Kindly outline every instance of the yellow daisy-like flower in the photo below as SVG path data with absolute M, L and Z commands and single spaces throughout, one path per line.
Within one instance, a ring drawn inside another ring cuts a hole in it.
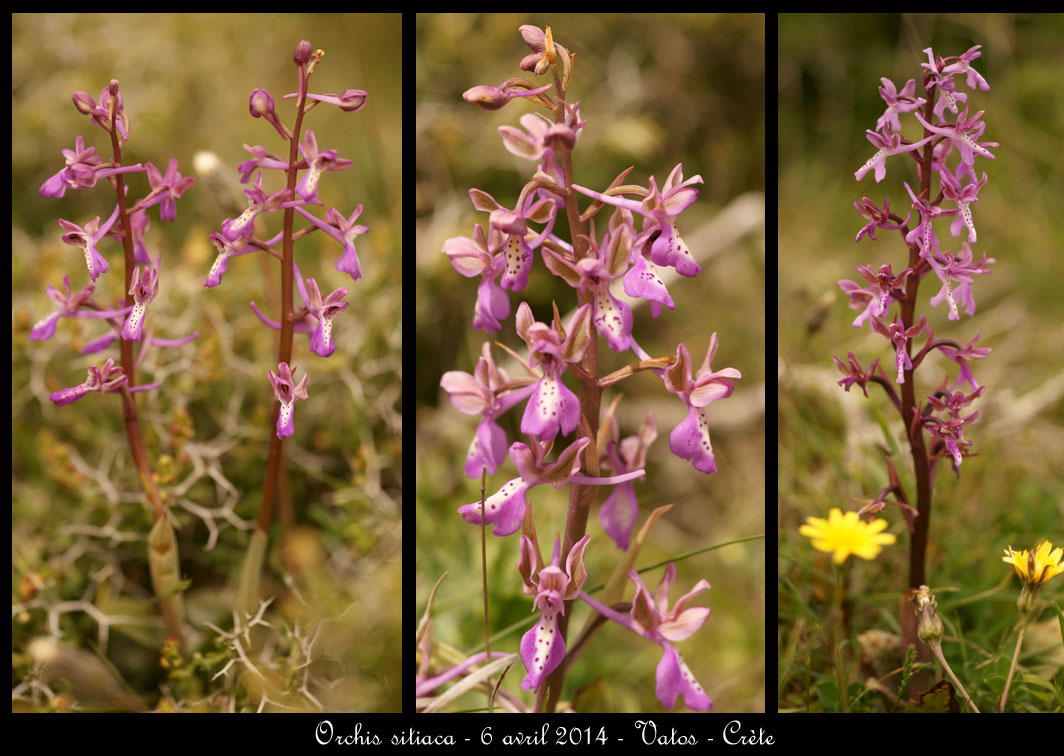
M 826 552 L 834 552 L 833 561 L 837 564 L 842 564 L 850 554 L 869 560 L 876 558 L 882 550 L 882 546 L 894 543 L 896 539 L 894 535 L 887 533 L 881 533 L 888 525 L 886 520 L 878 519 L 868 523 L 861 520 L 856 512 L 849 511 L 844 514 L 837 508 L 831 508 L 827 520 L 815 517 L 807 517 L 807 524 L 801 526 L 799 530 L 800 534 L 810 537 L 814 548 Z
M 1059 547 L 1054 550 L 1050 541 L 1045 541 L 1037 549 L 1030 552 L 1026 551 L 1013 551 L 1010 545 L 1006 550 L 1002 560 L 1013 565 L 1017 574 L 1027 586 L 1036 587 L 1053 577 L 1064 572 L 1064 548 Z

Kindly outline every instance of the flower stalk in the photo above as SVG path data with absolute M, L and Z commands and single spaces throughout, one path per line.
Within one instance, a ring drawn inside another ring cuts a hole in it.
M 108 178 L 116 193 L 116 206 L 109 219 L 101 225 L 99 217 L 82 226 L 63 219 L 58 222 L 65 231 L 63 243 L 82 248 L 92 285 L 71 297 L 68 275 L 64 277 L 66 297 L 50 287 L 49 296 L 60 306 L 56 315 L 39 323 L 30 334 L 32 340 L 45 340 L 54 335 L 56 322 L 61 317 L 106 319 L 113 332 L 92 342 L 85 352 L 100 351 L 117 339 L 119 343 L 119 366 L 109 357 L 102 369 L 92 366 L 86 383 L 50 395 L 57 407 L 69 404 L 94 391 L 120 394 L 126 436 L 133 462 L 152 514 L 153 525 L 148 536 L 148 560 L 153 586 L 168 635 L 183 647 L 184 615 L 176 537 L 146 451 L 134 393 L 157 388 L 157 383 L 138 385 L 136 374 L 138 355 L 134 345 L 140 341 L 140 353 L 146 348 L 180 346 L 197 337 L 197 333 L 179 340 L 157 339 L 144 327 L 149 305 L 158 293 L 160 256 L 152 263 L 144 245 L 144 233 L 148 225 L 146 209 L 159 204 L 160 221 L 176 220 L 176 202 L 195 181 L 177 173 L 177 159 L 171 159 L 165 174 L 150 164 L 123 165 L 122 147 L 130 132 L 130 120 L 125 111 L 118 80 L 113 80 L 100 91 L 99 103 L 85 92 L 74 92 L 73 103 L 80 113 L 91 116 L 93 123 L 109 134 L 113 159 L 105 165 L 79 134 L 73 151 L 63 150 L 67 165 L 40 187 L 39 194 L 49 197 L 63 197 L 66 191 L 94 187 L 99 179 Z M 111 268 L 96 246 L 108 235 L 121 239 L 125 263 L 123 283 L 124 307 L 117 310 L 104 309 L 90 299 L 99 279 Z M 137 172 L 146 173 L 152 192 L 130 206 L 125 175 Z M 138 264 L 145 264 L 143 276 Z
M 457 509 L 464 519 L 503 538 L 522 531 L 519 570 L 526 594 L 532 596 L 540 618 L 521 640 L 521 656 L 527 672 L 521 687 L 536 694 L 531 711 L 555 712 L 563 694 L 566 671 L 573 658 L 566 649 L 570 611 L 587 576 L 582 562 L 591 537 L 588 526 L 598 486 L 613 487 L 598 513 L 604 528 L 619 548 L 626 551 L 639 513 L 632 482 L 644 479 L 646 450 L 658 434 L 652 413 L 637 436 L 619 439 L 614 402 L 602 418 L 602 391 L 639 372 L 651 369 L 684 403 L 688 416 L 670 434 L 669 449 L 705 475 L 716 471 L 704 408 L 713 401 L 729 397 L 740 372 L 731 368 L 713 372 L 710 362 L 717 349 L 717 334 L 710 335 L 708 355 L 696 370 L 685 345 L 677 345 L 676 357 L 651 357 L 634 341 L 632 310 L 612 294 L 611 283 L 623 284 L 628 295 L 650 299 L 653 317 L 675 306 L 654 266 L 675 267 L 682 276 L 693 277 L 700 269 L 679 236 L 674 218 L 697 198 L 700 175 L 684 181 L 680 164 L 674 168 L 660 189 L 652 176 L 647 187 L 626 183 L 627 169 L 602 194 L 576 183 L 572 154 L 585 123 L 568 95 L 574 57 L 554 39 L 552 30 L 525 25 L 518 30 L 532 52 L 521 61 L 521 68 L 537 76 L 549 75 L 551 83 L 541 87 L 516 76 L 499 86 L 478 85 L 464 92 L 465 101 L 493 111 L 519 100 L 550 111 L 550 117 L 534 113 L 520 117 L 521 129 L 506 125 L 498 130 L 507 151 L 538 164 L 533 176 L 522 186 L 512 207 L 475 188 L 468 192 L 475 208 L 489 214 L 487 227 L 475 226 L 471 236 L 447 239 L 442 249 L 460 275 L 480 279 L 473 326 L 493 333 L 501 329 L 512 308 L 505 290 L 523 291 L 538 248 L 546 269 L 574 289 L 575 313 L 564 323 L 555 302 L 550 320 L 538 321 L 527 301 L 517 305 L 514 327 L 528 349 L 527 359 L 497 341 L 524 369 L 528 376 L 512 378 L 493 361 L 490 342 L 485 342 L 475 372 L 448 371 L 440 381 L 457 410 L 481 417 L 463 469 L 469 477 L 482 479 L 480 499 Z M 619 622 L 665 648 L 656 691 L 662 705 L 672 709 L 681 694 L 687 706 L 703 711 L 712 705 L 668 640 L 691 633 L 656 631 L 657 624 L 671 625 L 675 618 L 640 604 L 640 616 Z M 526 497 L 531 487 L 546 485 L 569 488 L 564 527 L 556 531 L 552 562 L 544 565 L 536 535 L 535 514 Z M 599 335 L 613 352 L 633 354 L 634 362 L 603 377 L 600 367 Z M 494 473 L 508 455 L 518 473 L 492 495 L 486 495 L 485 474 Z M 527 440 L 511 442 L 497 418 L 525 401 L 519 429 Z M 606 231 L 599 234 L 589 220 L 607 207 L 613 211 Z M 580 383 L 578 393 L 564 385 L 566 371 Z M 592 198 L 592 206 L 581 215 L 578 194 Z M 568 229 L 568 241 L 554 233 L 559 222 Z M 654 601 L 676 575 L 672 566 Z M 644 538 L 642 534 L 628 557 L 630 565 Z M 709 609 L 688 610 L 704 620 Z M 598 612 L 613 612 L 608 606 L 592 604 Z M 646 588 L 635 578 L 637 595 Z
M 907 248 L 907 268 L 895 274 L 890 265 L 881 265 L 877 275 L 871 266 L 858 266 L 870 288 L 846 280 L 838 282 L 855 309 L 864 311 L 852 324 L 859 328 L 867 319 L 872 329 L 892 342 L 900 398 L 876 363 L 866 373 L 851 351 L 847 364 L 834 358 L 844 377 L 838 382 L 848 390 L 856 382 L 866 394 L 869 382 L 879 384 L 901 416 L 907 433 L 916 489 L 915 498 L 906 491 L 888 459 L 891 484 L 875 501 L 896 503 L 903 512 L 910 530 L 908 586 L 899 606 L 903 648 L 916 643 L 919 661 L 929 661 L 931 651 L 919 641 L 916 624 L 908 605 L 927 581 L 926 560 L 931 519 L 934 471 L 939 460 L 948 458 L 957 474 L 970 443 L 964 437 L 964 427 L 976 419 L 978 411 L 964 416 L 963 409 L 983 392 L 975 383 L 965 357 L 986 356 L 988 349 L 976 355 L 970 343 L 963 357 L 958 343 L 936 338 L 925 315 L 917 313 L 921 279 L 934 272 L 943 286 L 930 300 L 932 308 L 946 302 L 949 320 L 960 320 L 959 305 L 971 316 L 976 308 L 971 292 L 972 275 L 988 273 L 986 254 L 976 263 L 969 245 L 977 240 L 971 207 L 986 179 L 976 180 L 975 157 L 994 159 L 988 148 L 997 144 L 975 141 L 983 134 L 982 110 L 969 118 L 967 106 L 960 113 L 957 102 L 967 102 L 967 95 L 955 91 L 954 75 L 963 73 L 969 85 L 988 92 L 990 86 L 970 66 L 981 54 L 977 45 L 961 56 L 942 58 L 927 47 L 922 82 L 925 96 L 917 97 L 914 79 L 900 89 L 884 77 L 880 94 L 888 107 L 867 137 L 880 151 L 854 174 L 860 182 L 874 166 L 876 183 L 885 179 L 888 158 L 899 155 L 916 163 L 919 192 L 903 184 L 912 202 L 912 212 L 904 219 L 889 211 L 889 198 L 881 211 L 868 197 L 854 206 L 868 222 L 857 235 L 857 243 L 866 235 L 874 242 L 877 227 L 899 231 Z M 918 368 L 935 348 L 961 368 L 951 387 L 948 375 L 931 395 L 919 396 L 916 381 Z M 950 228 L 953 237 L 968 232 L 957 253 L 944 250 L 933 225 L 937 219 L 958 216 Z M 916 143 L 903 139 L 899 115 L 910 114 L 923 126 L 923 138 Z M 957 389 L 967 383 L 974 390 L 966 395 Z M 888 323 L 893 304 L 898 303 L 898 314 Z M 941 191 L 935 195 L 934 178 L 938 177 Z M 915 340 L 927 338 L 919 349 Z
M 344 112 L 356 112 L 366 104 L 366 92 L 349 88 L 340 95 L 310 93 L 308 80 L 325 53 L 302 40 L 292 57 L 297 69 L 298 91 L 283 98 L 295 100 L 295 120 L 291 130 L 281 120 L 270 92 L 256 88 L 249 97 L 249 114 L 262 119 L 288 144 L 287 162 L 273 155 L 261 146 L 244 146 L 253 157 L 238 168 L 244 184 L 249 183 L 253 174 L 258 172 L 254 185 L 246 191 L 248 206 L 238 217 L 225 219 L 210 239 L 220 252 L 205 282 L 206 287 L 218 286 L 232 259 L 260 251 L 270 299 L 274 299 L 275 277 L 269 273 L 267 256 L 277 259 L 280 265 L 280 300 L 277 320 L 270 319 L 253 301 L 248 304 L 263 323 L 278 331 L 276 374 L 272 368 L 266 371 L 277 403 L 272 406 L 272 424 L 260 505 L 254 532 L 241 569 L 238 590 L 240 612 L 252 617 L 259 604 L 259 581 L 266 554 L 270 527 L 278 512 L 282 528 L 282 553 L 293 517 L 285 465 L 285 439 L 294 434 L 295 403 L 309 398 L 307 367 L 293 363 L 295 333 L 308 334 L 311 351 L 324 359 L 334 354 L 334 319 L 348 307 L 344 286 L 324 295 L 317 278 L 304 278 L 295 260 L 294 242 L 319 229 L 343 245 L 343 252 L 334 267 L 358 281 L 362 273 L 353 238 L 369 229 L 355 223 L 362 210 L 360 205 L 350 216 L 328 207 L 323 220 L 307 210 L 308 205 L 324 205 L 317 197 L 321 174 L 351 168 L 352 162 L 339 156 L 335 149 L 320 149 L 313 130 L 303 128 L 305 115 L 315 106 L 332 105 Z M 282 231 L 273 238 L 256 237 L 257 218 L 283 209 Z M 262 187 L 264 172 L 277 169 L 285 173 L 285 188 L 269 194 Z M 294 300 L 297 287 L 306 306 L 296 310 Z M 298 230 L 293 226 L 297 215 L 310 223 Z

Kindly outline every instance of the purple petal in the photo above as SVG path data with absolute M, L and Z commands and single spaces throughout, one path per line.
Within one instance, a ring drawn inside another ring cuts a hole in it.
M 531 486 L 520 478 L 515 478 L 504 484 L 501 489 L 484 501 L 485 523 L 493 524 L 493 535 L 503 537 L 511 535 L 521 527 L 527 505 L 525 494 Z M 466 521 L 477 525 L 481 525 L 481 502 L 477 501 L 459 508 L 458 511 Z
M 521 685 L 524 690 L 537 691 L 544 678 L 554 671 L 564 658 L 566 649 L 557 627 L 557 612 L 546 609 L 541 612 L 540 618 L 536 625 L 522 637 L 521 654 L 525 667 L 528 672 Z
M 598 331 L 605 336 L 611 349 L 615 351 L 625 351 L 630 347 L 633 322 L 632 314 L 628 305 L 614 298 L 607 288 L 596 293 L 593 321 Z
M 479 423 L 478 428 L 470 447 L 464 469 L 467 475 L 472 478 L 480 478 L 483 469 L 487 470 L 488 474 L 495 474 L 498 465 L 505 460 L 507 451 L 507 437 L 505 432 L 499 425 L 489 418 L 485 418 Z
M 630 483 L 624 483 L 616 486 L 611 494 L 600 508 L 599 517 L 604 530 L 615 542 L 621 550 L 626 551 L 629 545 L 630 536 L 638 515 L 638 506 L 633 487 Z
M 294 400 L 290 402 L 281 402 L 276 428 L 277 435 L 280 440 L 293 435 L 294 429 Z
M 658 699 L 665 708 L 672 709 L 676 706 L 678 696 L 683 695 L 685 704 L 690 708 L 697 711 L 708 711 L 712 706 L 712 701 L 695 678 L 679 653 L 670 643 L 666 642 L 663 646 L 664 652 L 656 671 L 656 694 Z
M 646 299 L 656 306 L 656 313 L 652 313 L 655 317 L 660 313 L 661 305 L 667 306 L 670 310 L 675 309 L 675 305 L 668 291 L 653 265 L 646 260 L 642 255 L 638 255 L 636 262 L 624 277 L 623 282 L 625 292 L 632 297 Z
M 709 436 L 708 424 L 703 409 L 691 406 L 688 412 L 687 418 L 673 429 L 670 435 L 669 444 L 670 450 L 680 458 L 691 461 L 695 468 L 702 472 L 709 474 L 717 471 Z
M 522 433 L 535 436 L 545 440 L 553 439 L 561 429 L 562 435 L 567 435 L 575 429 L 579 421 L 580 411 L 579 401 L 574 393 L 567 388 L 557 376 L 545 375 L 539 382 L 526 407 L 520 426 Z
M 674 267 L 680 275 L 687 277 L 693 277 L 699 273 L 701 269 L 682 240 L 674 225 L 670 223 L 661 223 L 662 233 L 654 242 L 651 249 L 651 260 L 656 264 Z

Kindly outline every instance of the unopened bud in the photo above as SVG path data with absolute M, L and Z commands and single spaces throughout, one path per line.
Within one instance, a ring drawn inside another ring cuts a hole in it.
M 936 614 L 937 602 L 927 585 L 922 585 L 915 593 L 913 598 L 919 616 L 918 623 L 918 635 L 923 642 L 929 644 L 940 642 L 943 634 L 943 624 Z
M 1038 597 L 1040 590 L 1040 585 L 1030 586 L 1025 583 L 1022 588 L 1017 602 L 1017 606 L 1024 620 L 1029 621 L 1037 616 L 1040 603 Z
M 346 112 L 353 112 L 358 110 L 365 106 L 367 95 L 364 90 L 350 89 L 344 91 L 339 97 L 340 103 L 339 105 L 340 109 Z
M 271 95 L 265 89 L 255 89 L 250 96 L 249 108 L 251 116 L 257 118 L 269 115 L 273 113 L 275 109 L 275 104 Z
M 95 111 L 96 107 L 95 101 L 88 93 L 78 91 L 73 94 L 73 101 L 77 110 L 83 114 L 90 115 Z
M 465 91 L 462 96 L 465 101 L 478 106 L 486 110 L 499 110 L 508 103 L 511 98 L 508 94 L 501 89 L 497 87 L 486 85 L 477 85 Z
M 304 40 L 298 44 L 293 57 L 294 61 L 297 65 L 304 65 L 310 60 L 312 49 L 311 42 Z

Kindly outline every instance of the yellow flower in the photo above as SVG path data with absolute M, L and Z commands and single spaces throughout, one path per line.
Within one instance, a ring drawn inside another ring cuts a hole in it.
M 844 514 L 837 508 L 831 508 L 828 519 L 808 517 L 806 525 L 802 525 L 799 530 L 800 534 L 810 537 L 815 548 L 825 552 L 834 552 L 833 560 L 837 564 L 842 564 L 851 553 L 865 559 L 874 559 L 880 553 L 882 545 L 892 544 L 897 540 L 893 534 L 881 533 L 888 525 L 886 520 L 878 519 L 868 523 L 861 521 L 856 512 L 849 511 Z
M 1013 551 L 1010 545 L 1006 550 L 1002 560 L 1013 565 L 1017 573 L 1026 586 L 1036 587 L 1053 577 L 1064 572 L 1064 548 L 1059 547 L 1054 550 L 1050 541 L 1045 541 L 1034 551 Z

